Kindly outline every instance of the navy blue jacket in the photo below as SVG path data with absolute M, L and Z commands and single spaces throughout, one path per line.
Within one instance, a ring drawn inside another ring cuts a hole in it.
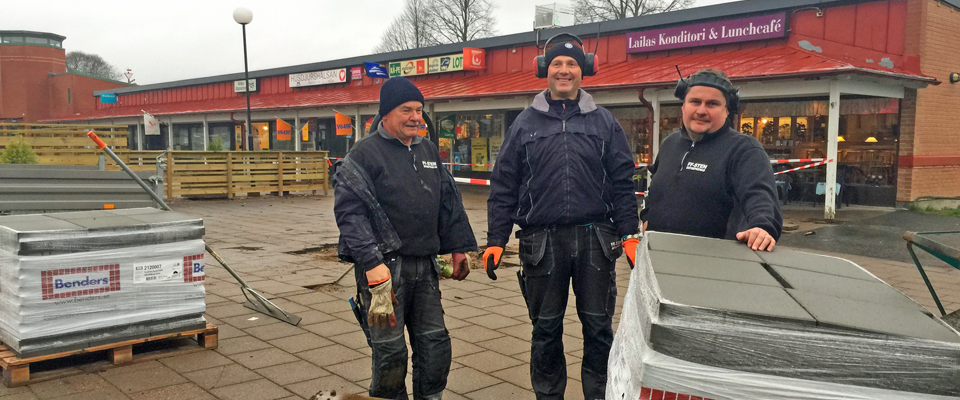
M 340 232 L 338 252 L 341 259 L 356 263 L 360 269 L 369 270 L 382 263 L 387 253 L 411 256 L 430 256 L 438 254 L 461 253 L 477 250 L 476 240 L 462 204 L 462 198 L 453 178 L 441 162 L 437 148 L 433 143 L 418 136 L 407 146 L 391 136 L 380 126 L 375 133 L 359 141 L 345 157 L 345 162 L 333 177 L 335 196 L 334 212 Z
M 621 126 L 609 111 L 596 105 L 592 97 L 581 89 L 577 101 L 560 101 L 548 100 L 548 90 L 538 94 L 530 107 L 524 110 L 511 125 L 495 164 L 491 179 L 491 191 L 488 201 L 488 246 L 506 246 L 514 223 L 524 230 L 533 227 L 582 224 L 613 220 L 620 236 L 638 232 L 639 220 L 633 180 L 634 166 L 632 154 Z
M 654 164 L 648 168 L 653 175 L 641 219 L 648 222 L 648 230 L 734 240 L 737 232 L 756 227 L 764 228 L 774 239 L 779 240 L 782 228 L 782 217 L 777 198 L 773 171 L 767 154 L 760 143 L 753 137 L 725 127 L 717 132 L 705 135 L 696 143 L 682 130 L 669 136 L 662 142 Z

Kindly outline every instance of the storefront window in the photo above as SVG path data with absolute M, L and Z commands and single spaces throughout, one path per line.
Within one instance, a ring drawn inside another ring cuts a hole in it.
M 648 120 L 650 112 L 647 108 L 633 106 L 635 107 L 624 107 L 608 108 L 618 121 L 623 129 L 634 157 L 634 162 L 646 164 L 652 162 L 652 137 Z
M 175 124 L 173 132 L 173 150 L 204 150 L 203 135 L 203 128 L 202 124 Z
M 439 143 L 442 158 L 445 152 L 447 161 L 452 163 L 455 174 L 469 176 L 476 172 L 490 172 L 502 145 L 505 131 L 505 111 L 475 111 L 471 112 L 437 114 L 438 131 L 442 139 Z M 453 126 L 453 138 L 442 138 L 448 136 L 449 126 Z
M 234 149 L 233 136 L 234 129 L 233 124 L 221 124 L 215 125 L 211 124 L 208 128 L 208 138 L 207 151 L 225 151 Z

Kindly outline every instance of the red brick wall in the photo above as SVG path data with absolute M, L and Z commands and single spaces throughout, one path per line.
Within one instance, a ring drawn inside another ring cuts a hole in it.
M 949 73 L 960 72 L 960 55 L 957 51 L 956 41 L 960 34 L 960 10 L 939 0 L 908 0 L 905 50 L 906 54 L 919 54 L 922 72 L 941 81 L 940 85 L 930 86 L 908 94 L 903 103 L 902 111 L 898 184 L 898 201 L 912 201 L 921 196 L 960 196 L 960 116 L 955 105 L 960 96 L 960 84 L 949 84 Z
M 50 106 L 48 118 L 68 117 L 72 115 L 89 113 L 95 110 L 98 102 L 92 92 L 128 86 L 119 82 L 105 80 L 72 74 L 64 74 L 55 76 L 49 78 L 49 93 L 48 97 Z M 68 99 L 68 88 L 71 94 Z
M 65 60 L 65 51 L 59 48 L 38 46 L 19 45 L 0 45 L 0 70 L 2 74 L 0 81 L 0 94 L 3 98 L 0 110 L 0 118 L 16 118 L 26 122 L 34 122 L 49 116 L 48 79 L 48 72 L 61 73 L 66 71 Z

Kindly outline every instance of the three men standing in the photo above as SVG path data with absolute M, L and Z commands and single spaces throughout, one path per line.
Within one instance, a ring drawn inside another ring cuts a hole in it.
M 509 128 L 491 176 L 491 191 L 488 201 L 488 246 L 482 257 L 487 272 L 492 278 L 514 224 L 519 226 L 520 285 L 533 324 L 531 366 L 532 385 L 538 399 L 563 399 L 567 378 L 562 338 L 569 289 L 572 279 L 578 315 L 583 326 L 584 347 L 581 377 L 585 399 L 604 398 L 608 358 L 613 338 L 612 321 L 617 295 L 615 261 L 623 252 L 620 239 L 638 233 L 639 221 L 632 180 L 634 165 L 629 145 L 620 125 L 609 111 L 595 104 L 591 96 L 579 88 L 583 77 L 595 74 L 594 54 L 585 54 L 578 38 L 567 34 L 574 40 L 557 43 L 538 58 L 538 77 L 547 79 L 549 88 L 535 97 L 532 106 L 523 111 Z M 632 266 L 633 249 L 627 249 Z M 629 240 L 635 247 L 637 238 Z
M 382 121 L 375 132 L 360 141 L 346 156 L 334 177 L 335 199 L 334 211 L 340 232 L 339 252 L 341 259 L 354 263 L 358 290 L 360 319 L 372 350 L 373 375 L 369 390 L 370 396 L 392 399 L 406 399 L 407 348 L 404 337 L 404 325 L 408 331 L 413 354 L 413 399 L 440 400 L 446 385 L 451 363 L 451 342 L 444 324 L 438 278 L 440 270 L 436 260 L 436 254 L 453 254 L 453 279 L 462 280 L 469 274 L 469 263 L 463 253 L 477 250 L 477 243 L 462 204 L 461 196 L 452 176 L 442 165 L 437 147 L 417 134 L 423 122 L 423 96 L 417 87 L 404 77 L 388 79 L 381 88 L 379 111 Z

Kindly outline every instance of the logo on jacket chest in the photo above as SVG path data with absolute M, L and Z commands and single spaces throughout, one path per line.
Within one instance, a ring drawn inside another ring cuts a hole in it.
M 688 162 L 685 169 L 700 172 L 705 172 L 709 165 L 700 163 Z
M 433 161 L 422 161 L 422 164 L 424 168 L 433 169 L 437 169 L 437 163 Z

